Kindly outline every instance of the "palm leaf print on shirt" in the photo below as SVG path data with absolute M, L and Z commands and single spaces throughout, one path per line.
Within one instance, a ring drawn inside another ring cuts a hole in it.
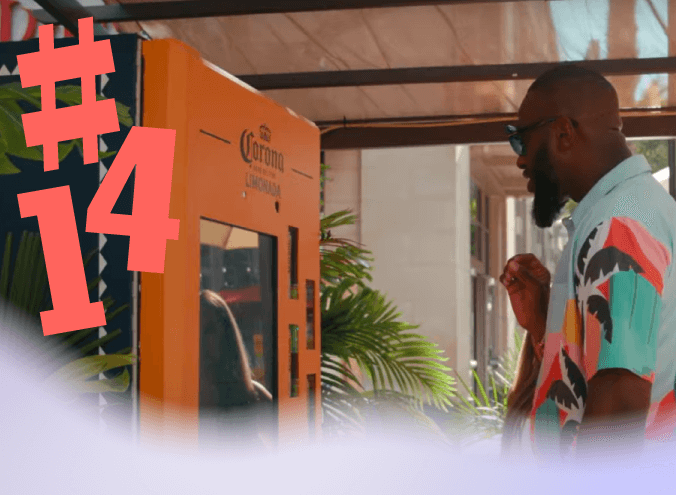
M 587 385 L 583 374 L 574 361 L 570 358 L 568 353 L 564 347 L 561 347 L 559 355 L 559 359 L 561 375 L 561 379 L 554 381 L 547 392 L 547 398 L 552 399 L 556 404 L 558 408 L 562 410 L 573 419 L 581 420 L 581 414 L 584 409 L 587 395 Z
M 583 243 L 575 263 L 575 276 L 579 284 L 575 289 L 582 326 L 584 363 L 580 363 L 588 380 L 601 369 L 616 368 L 627 369 L 651 381 L 655 371 L 656 349 L 664 281 L 671 258 L 670 251 L 639 221 L 624 217 L 614 217 L 597 225 Z
M 592 230 L 580 249 L 577 260 L 577 272 L 574 276 L 581 309 L 581 314 L 585 315 L 585 309 L 597 319 L 603 330 L 603 337 L 608 343 L 612 343 L 613 333 L 613 324 L 610 307 L 610 297 L 608 291 L 608 282 L 613 275 L 622 272 L 633 271 L 637 274 L 646 274 L 644 269 L 634 255 L 636 251 L 637 243 L 631 241 L 626 231 L 631 232 L 628 226 L 616 219 L 611 220 L 600 224 Z

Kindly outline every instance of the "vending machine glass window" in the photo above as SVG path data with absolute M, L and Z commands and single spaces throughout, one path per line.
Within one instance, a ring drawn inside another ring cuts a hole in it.
M 201 258 L 200 317 L 200 438 L 207 429 L 210 437 L 229 438 L 246 436 L 254 443 L 261 441 L 265 444 L 276 432 L 275 403 L 277 396 L 276 268 L 277 244 L 274 237 L 202 218 L 200 225 Z

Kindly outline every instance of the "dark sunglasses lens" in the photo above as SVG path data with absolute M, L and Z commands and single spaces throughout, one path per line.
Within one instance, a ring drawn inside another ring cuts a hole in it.
M 520 137 L 518 136 L 511 136 L 509 139 L 512 148 L 516 154 L 521 156 L 525 156 L 525 147 Z

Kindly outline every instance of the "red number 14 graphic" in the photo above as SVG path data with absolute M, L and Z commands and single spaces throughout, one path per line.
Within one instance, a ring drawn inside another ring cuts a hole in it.
M 179 220 L 169 218 L 169 210 L 176 130 L 141 127 L 132 128 L 87 210 L 86 232 L 130 236 L 128 270 L 160 273 L 164 272 L 167 239 L 177 240 L 179 235 Z M 106 325 L 103 302 L 90 303 L 69 185 L 17 195 L 22 218 L 37 216 L 41 235 L 54 310 L 41 313 L 44 336 Z M 136 165 L 132 215 L 113 214 L 112 210 L 118 197 Z

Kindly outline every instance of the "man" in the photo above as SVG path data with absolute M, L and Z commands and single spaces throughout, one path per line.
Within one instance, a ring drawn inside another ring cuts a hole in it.
M 676 425 L 676 316 L 674 254 L 676 235 L 676 203 L 653 177 L 644 156 L 633 156 L 623 135 L 617 94 L 611 84 L 599 74 L 568 64 L 546 72 L 532 84 L 520 108 L 517 126 L 508 126 L 509 140 L 518 156 L 517 163 L 534 194 L 533 217 L 539 228 L 550 227 L 569 198 L 579 203 L 571 217 L 563 220 L 570 236 L 550 286 L 550 274 L 533 255 L 518 255 L 508 262 L 501 277 L 518 320 L 529 335 L 511 397 L 511 412 L 520 407 L 528 417 L 530 434 L 536 453 L 592 455 L 596 449 L 620 453 L 622 448 L 641 446 L 644 438 L 671 439 Z

